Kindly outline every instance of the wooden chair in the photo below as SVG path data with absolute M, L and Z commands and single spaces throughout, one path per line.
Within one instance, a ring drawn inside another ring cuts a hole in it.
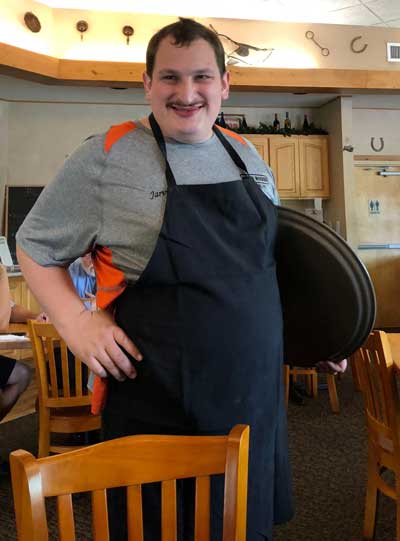
M 35 364 L 38 389 L 39 439 L 38 457 L 44 457 L 50 453 L 61 453 L 82 447 L 79 445 L 52 445 L 49 440 L 52 432 L 69 434 L 97 430 L 101 428 L 101 417 L 90 413 L 91 394 L 87 387 L 87 382 L 83 374 L 83 365 L 76 357 L 74 361 L 74 373 L 71 375 L 71 367 L 68 361 L 68 352 L 67 347 L 52 324 L 38 322 L 30 320 L 28 324 Z M 59 354 L 55 351 L 59 347 Z
M 360 349 L 356 359 L 358 373 L 364 398 L 364 403 L 368 432 L 368 475 L 363 535 L 364 540 L 374 540 L 378 491 L 395 500 L 397 512 L 396 540 L 400 541 L 400 403 L 395 374 L 396 370 L 392 357 L 390 346 L 386 333 L 382 331 L 375 331 L 369 335 L 366 342 Z M 381 475 L 384 469 L 389 469 L 394 472 L 395 480 L 394 487 L 388 485 Z
M 290 376 L 292 376 L 295 382 L 298 376 L 305 376 L 305 386 L 307 394 L 317 399 L 318 393 L 318 373 L 315 367 L 306 368 L 304 367 L 291 367 L 285 363 L 284 368 L 284 376 L 285 392 L 286 406 L 288 406 L 289 398 L 289 388 Z M 331 408 L 333 413 L 339 413 L 340 409 L 336 385 L 336 375 L 332 374 L 326 373 L 327 385 Z
M 210 475 L 225 473 L 225 485 L 223 531 L 223 541 L 246 541 L 247 482 L 249 431 L 248 425 L 236 425 L 227 436 L 166 436 L 148 435 L 128 436 L 59 455 L 37 459 L 25 450 L 13 451 L 10 456 L 11 471 L 18 537 L 20 541 L 48 541 L 48 533 L 45 506 L 45 497 L 57 496 L 59 533 L 60 540 L 75 540 L 72 494 L 80 492 L 92 492 L 93 539 L 109 540 L 106 488 L 127 486 L 128 529 L 130 541 L 143 541 L 141 484 L 162 481 L 162 541 L 172 541 L 177 539 L 176 479 L 196 477 L 195 528 L 195 541 L 205 541 L 210 539 Z

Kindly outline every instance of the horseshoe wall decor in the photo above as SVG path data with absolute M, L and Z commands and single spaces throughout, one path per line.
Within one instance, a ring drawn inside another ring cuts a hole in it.
M 362 36 L 357 36 L 351 40 L 350 45 L 351 51 L 354 53 L 361 53 L 365 51 L 367 49 L 368 45 L 369 44 L 364 44 L 361 48 L 357 49 L 355 47 L 355 42 L 362 38 Z
M 379 138 L 380 142 L 380 147 L 375 147 L 375 143 L 374 142 L 375 138 L 373 137 L 371 137 L 371 148 L 376 152 L 380 152 L 383 150 L 384 146 L 384 141 L 383 137 L 381 137 Z

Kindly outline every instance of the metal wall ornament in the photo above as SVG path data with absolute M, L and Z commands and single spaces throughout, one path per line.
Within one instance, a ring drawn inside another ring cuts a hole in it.
M 83 39 L 83 34 L 88 30 L 89 26 L 86 20 L 79 20 L 76 24 L 76 28 L 79 33 L 80 33 L 80 38 L 82 42 Z
M 273 48 L 261 48 L 249 44 L 238 42 L 227 35 L 220 33 L 210 24 L 210 28 L 214 31 L 216 35 L 229 43 L 232 48 L 228 53 L 224 47 L 228 65 L 236 65 L 242 63 L 250 66 L 257 62 L 256 61 L 255 56 L 259 53 L 267 53 L 262 55 L 260 62 L 263 63 L 269 58 L 274 50 Z M 242 58 L 245 57 L 246 61 Z
M 317 42 L 315 38 L 315 34 L 313 31 L 309 30 L 307 32 L 306 30 L 305 37 L 308 39 L 312 40 L 319 48 L 321 52 L 322 56 L 328 56 L 330 53 L 329 49 L 325 47 L 324 47 Z
M 131 35 L 132 37 L 134 33 L 134 31 L 133 27 L 129 25 L 125 25 L 124 27 L 123 25 L 122 32 L 125 37 L 126 35 L 126 44 L 129 45 Z
M 30 12 L 26 12 L 24 16 L 24 20 L 25 24 L 29 30 L 35 33 L 36 33 L 40 32 L 41 28 L 41 24 L 38 18 L 34 13 Z
M 376 152 L 381 152 L 384 148 L 384 141 L 383 137 L 381 137 L 379 138 L 380 142 L 380 146 L 378 147 L 375 146 L 375 138 L 373 137 L 371 137 L 371 143 L 370 143 L 372 150 L 374 150 Z
M 353 38 L 350 43 L 350 48 L 353 53 L 361 53 L 365 51 L 367 49 L 368 45 L 368 44 L 365 43 L 363 46 L 357 49 L 355 46 L 355 44 L 358 40 L 362 39 L 362 36 L 361 35 Z

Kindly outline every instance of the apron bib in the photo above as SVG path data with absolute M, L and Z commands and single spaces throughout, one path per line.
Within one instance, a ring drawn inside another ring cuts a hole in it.
M 177 185 L 167 159 L 165 142 L 155 118 L 151 114 L 150 123 L 159 147 L 165 158 L 168 189 L 164 219 L 155 250 L 146 268 L 134 286 L 128 286 L 116 302 L 116 321 L 136 344 L 143 355 L 143 362 L 135 363 L 137 378 L 120 383 L 110 377 L 107 402 L 103 416 L 106 439 L 134 433 L 197 434 L 226 434 L 236 423 L 250 424 L 250 450 L 248 504 L 248 541 L 270 538 L 273 523 L 288 520 L 292 514 L 290 471 L 287 458 L 286 419 L 283 391 L 282 318 L 274 255 L 277 220 L 277 210 L 249 175 L 241 158 L 217 128 L 213 131 L 238 167 L 238 180 L 216 184 L 194 185 Z M 217 512 L 212 517 L 213 539 L 219 539 L 223 514 Z M 214 500 L 221 506 L 223 502 L 223 479 L 214 481 Z M 148 525 L 149 539 L 158 539 Z M 182 540 L 188 541 L 188 534 L 182 533 Z

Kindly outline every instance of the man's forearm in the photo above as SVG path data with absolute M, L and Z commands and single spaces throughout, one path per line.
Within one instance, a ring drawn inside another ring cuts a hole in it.
M 36 262 L 17 245 L 17 256 L 22 272 L 29 287 L 43 309 L 49 317 L 61 334 L 64 326 L 68 324 L 72 318 L 78 317 L 85 308 L 82 302 L 77 294 L 73 285 L 69 274 L 67 270 L 61 267 L 43 267 Z

